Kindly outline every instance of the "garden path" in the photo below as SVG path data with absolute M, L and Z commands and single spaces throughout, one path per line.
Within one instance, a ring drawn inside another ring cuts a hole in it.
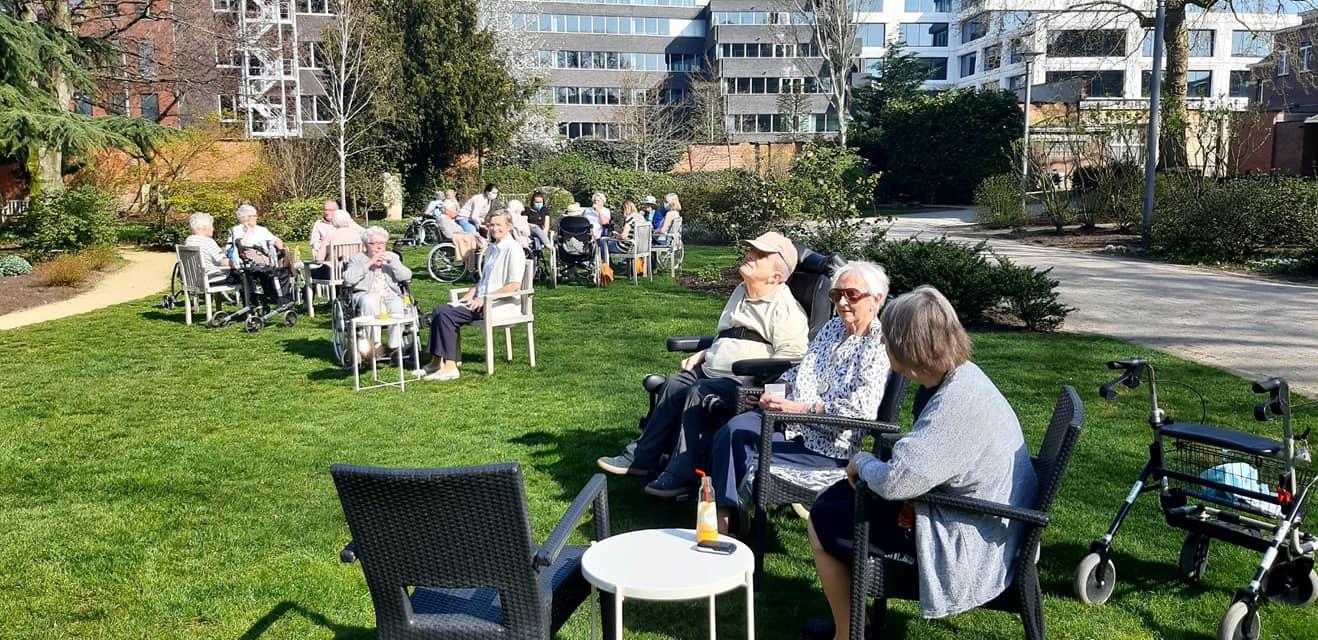
M 55 319 L 76 315 L 149 296 L 169 287 L 175 255 L 167 252 L 125 251 L 122 256 L 128 261 L 122 268 L 104 277 L 90 290 L 68 299 L 18 311 L 0 316 L 0 330 L 6 330 Z
M 1297 392 L 1318 399 L 1318 287 L 1226 273 L 1220 271 L 1074 250 L 1036 246 L 1008 240 L 992 239 L 989 246 L 1012 260 L 1038 267 L 1052 267 L 1063 302 L 1078 309 L 1067 318 L 1063 331 L 1107 335 L 1171 353 L 1255 380 L 1272 375 L 1286 377 Z M 952 239 L 970 241 L 985 239 L 970 228 L 974 218 L 973 210 L 951 209 L 899 217 L 889 229 L 890 238 L 904 238 L 918 233 L 928 237 L 946 233 Z

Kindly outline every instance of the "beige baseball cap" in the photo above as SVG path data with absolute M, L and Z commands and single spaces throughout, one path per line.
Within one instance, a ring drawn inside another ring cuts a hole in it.
M 798 252 L 793 242 L 784 236 L 776 232 L 767 232 L 753 239 L 742 241 L 748 245 L 765 253 L 780 255 L 786 263 L 790 272 L 795 270 L 798 262 Z

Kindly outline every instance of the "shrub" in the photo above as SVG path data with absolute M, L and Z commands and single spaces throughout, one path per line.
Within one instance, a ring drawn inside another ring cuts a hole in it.
M 984 242 L 971 246 L 959 244 L 944 237 L 933 240 L 906 239 L 894 242 L 879 240 L 869 244 L 865 252 L 866 259 L 883 265 L 890 278 L 890 293 L 901 294 L 925 284 L 938 288 L 953 305 L 963 323 L 975 321 L 996 304 L 997 298 L 993 291 L 994 279 L 994 266 L 985 256 L 987 246 Z
M 32 266 L 28 261 L 17 255 L 7 255 L 0 259 L 0 277 L 6 277 L 24 275 L 32 272 Z
M 734 206 L 728 211 L 712 211 L 702 220 L 709 228 L 711 235 L 724 241 L 755 237 L 767 231 L 786 229 L 795 218 L 800 209 L 800 202 L 793 184 L 787 179 L 743 173 L 732 187 Z M 682 215 L 686 219 L 686 207 Z
M 280 202 L 270 209 L 262 219 L 262 224 L 278 237 L 287 241 L 299 240 L 308 237 L 316 220 L 322 216 L 325 197 L 313 197 Z
M 990 228 L 1018 228 L 1023 227 L 1027 219 L 1025 211 L 1022 205 L 1020 181 L 1010 174 L 999 174 L 983 180 L 975 190 L 974 199 L 978 223 Z
M 47 286 L 59 286 L 72 287 L 77 286 L 84 282 L 93 269 L 91 261 L 85 256 L 78 254 L 65 254 L 54 258 L 40 265 L 37 270 L 40 280 Z
M 1051 268 L 1040 271 L 1031 267 L 1021 266 L 1003 256 L 997 256 L 999 264 L 994 271 L 994 290 L 1001 298 L 1001 309 L 1022 321 L 1028 329 L 1036 331 L 1052 331 L 1060 327 L 1068 313 L 1075 310 L 1058 302 L 1057 281 L 1049 276 Z
M 961 245 L 944 237 L 933 240 L 907 239 L 893 242 L 877 239 L 866 247 L 865 258 L 883 266 L 890 277 L 890 292 L 896 296 L 926 284 L 938 288 L 955 308 L 962 324 L 970 324 L 984 320 L 988 311 L 1004 312 L 1016 318 L 1031 330 L 1050 331 L 1059 327 L 1072 309 L 1057 302 L 1057 281 L 1048 276 L 1050 270 L 1040 271 L 1032 267 L 1020 266 L 1002 256 L 990 261 L 987 244 Z
M 90 185 L 56 192 L 46 192 L 34 198 L 29 209 L 20 220 L 19 236 L 23 239 L 25 250 L 33 260 L 42 261 L 62 252 L 72 252 L 94 244 L 113 244 L 116 239 L 114 198 L 108 193 Z
M 1195 176 L 1171 175 L 1159 181 L 1151 232 L 1154 247 L 1180 259 L 1204 261 L 1244 261 L 1270 249 L 1308 246 L 1318 240 L 1318 183 L 1300 178 L 1263 176 L 1216 181 Z
M 1050 183 L 1044 187 L 1044 191 L 1041 197 L 1041 211 L 1043 218 L 1053 225 L 1056 231 L 1060 234 L 1065 226 L 1075 221 L 1076 214 L 1070 203 L 1070 191 L 1057 189 Z
M 872 172 L 868 161 L 843 146 L 831 143 L 811 143 L 797 156 L 790 173 L 793 186 L 801 204 L 800 214 L 803 224 L 797 224 L 797 235 L 808 245 L 817 251 L 841 254 L 849 258 L 857 258 L 862 237 L 871 225 L 867 223 L 853 223 L 853 219 L 859 217 L 861 208 L 872 203 L 880 176 Z
M 90 268 L 100 272 L 118 264 L 122 259 L 117 247 L 110 245 L 92 245 L 79 252 L 79 255 L 86 259 Z
M 1143 197 L 1143 168 L 1134 162 L 1115 162 L 1105 165 L 1080 167 L 1072 174 L 1072 187 L 1081 197 L 1081 208 L 1077 214 L 1077 219 L 1083 227 L 1091 228 L 1102 222 L 1117 222 L 1123 230 L 1137 228 L 1141 225 Z

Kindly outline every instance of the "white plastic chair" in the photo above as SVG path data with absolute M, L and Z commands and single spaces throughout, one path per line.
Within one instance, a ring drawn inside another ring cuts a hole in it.
M 315 317 L 314 308 L 314 294 L 316 286 L 325 286 L 329 292 L 328 297 L 331 304 L 336 300 L 338 287 L 342 284 L 342 273 L 347 261 L 364 249 L 360 242 L 352 241 L 331 244 L 329 254 L 330 277 L 326 279 L 315 279 L 310 276 L 310 266 L 306 267 L 306 281 L 305 294 L 308 317 Z
M 204 300 L 207 322 L 213 317 L 214 311 L 212 297 L 223 293 L 237 291 L 237 288 L 231 285 L 223 285 L 211 284 L 205 270 L 200 248 L 175 245 L 176 254 L 180 267 L 185 308 L 185 323 L 191 325 L 194 306 L 200 303 L 192 299 L 193 294 Z
M 656 263 L 667 261 L 670 271 L 670 277 L 674 277 L 679 266 L 684 250 L 682 246 L 682 226 L 683 222 L 680 217 L 670 226 L 666 245 L 653 245 L 652 252 Z
M 493 330 L 500 327 L 504 328 L 507 361 L 512 362 L 512 341 L 511 330 L 513 326 L 525 324 L 527 329 L 527 337 L 530 367 L 534 368 L 536 364 L 535 354 L 533 300 L 533 281 L 534 271 L 533 266 L 528 263 L 524 271 L 520 290 L 507 293 L 485 295 L 483 306 L 485 310 L 481 323 L 485 340 L 487 375 L 492 375 L 494 371 L 494 355 Z M 492 301 L 520 296 L 520 308 L 518 314 L 497 318 L 490 312 Z M 450 289 L 450 302 L 457 302 L 470 288 Z
M 631 242 L 631 250 L 615 252 L 610 254 L 610 259 L 615 257 L 629 260 L 629 266 L 634 284 L 638 281 L 637 271 L 634 264 L 637 259 L 641 260 L 647 277 L 653 279 L 652 227 L 647 223 L 642 223 L 631 230 L 631 238 L 626 241 Z

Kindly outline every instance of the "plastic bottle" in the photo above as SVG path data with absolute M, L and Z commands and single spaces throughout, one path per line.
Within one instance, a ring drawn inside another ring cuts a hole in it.
M 717 508 L 715 502 L 715 495 L 710 478 L 702 470 L 696 470 L 701 479 L 697 511 L 696 542 L 713 541 L 718 539 Z
M 385 296 L 382 294 L 379 298 L 379 309 L 378 318 L 381 320 L 389 320 L 389 315 L 385 300 Z

